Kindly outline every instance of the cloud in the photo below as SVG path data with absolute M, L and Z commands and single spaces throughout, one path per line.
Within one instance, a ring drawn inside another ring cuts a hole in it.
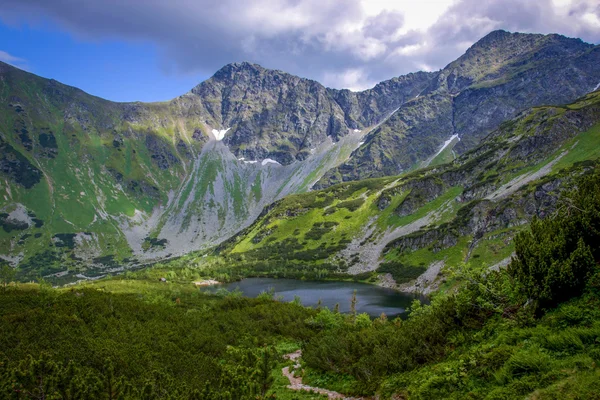
M 210 0 L 56 0 L 3 0 L 0 18 L 9 22 L 32 22 L 49 18 L 83 40 L 119 40 L 151 42 L 160 50 L 163 68 L 177 72 L 211 74 L 227 63 L 246 60 L 318 80 L 333 87 L 366 88 L 384 79 L 425 68 L 432 70 L 441 68 L 460 55 L 477 40 L 495 28 L 515 31 L 565 34 L 596 43 L 600 42 L 600 4 L 595 0 L 422 0 L 416 2 L 373 0 L 222 0 L 218 2 Z
M 28 70 L 27 62 L 26 60 L 12 55 L 4 51 L 0 50 L 0 61 L 4 62 L 25 70 Z

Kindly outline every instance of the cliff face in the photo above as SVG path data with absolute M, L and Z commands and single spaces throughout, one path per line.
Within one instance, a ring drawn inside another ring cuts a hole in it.
M 373 89 L 358 93 L 342 90 L 327 89 L 317 82 L 274 70 L 269 70 L 254 64 L 240 63 L 225 66 L 211 78 L 194 88 L 185 98 L 195 96 L 205 109 L 204 117 L 211 126 L 227 131 L 223 140 L 237 157 L 252 160 L 271 158 L 283 164 L 289 164 L 297 160 L 304 160 L 329 137 L 336 143 L 351 130 L 362 130 L 378 123 L 388 114 L 421 92 L 430 81 L 432 74 L 426 73 L 412 74 L 380 83 Z

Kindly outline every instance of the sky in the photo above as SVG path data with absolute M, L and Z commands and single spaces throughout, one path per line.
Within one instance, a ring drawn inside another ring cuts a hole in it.
M 39 75 L 78 87 L 94 95 L 116 101 L 164 101 L 185 93 L 228 63 L 248 61 L 316 80 L 329 87 L 359 90 L 368 88 L 383 80 L 418 70 L 438 70 L 461 55 L 474 43 L 492 30 L 503 29 L 513 32 L 558 33 L 596 44 L 600 43 L 600 0 L 257 0 L 0 0 L 0 60 Z

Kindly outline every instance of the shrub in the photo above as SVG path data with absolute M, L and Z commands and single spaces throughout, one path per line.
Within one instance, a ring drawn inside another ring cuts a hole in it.
M 519 351 L 511 356 L 504 365 L 499 376 L 500 380 L 503 381 L 520 378 L 525 375 L 535 374 L 539 374 L 550 370 L 553 359 L 536 346 L 531 347 L 531 348 Z

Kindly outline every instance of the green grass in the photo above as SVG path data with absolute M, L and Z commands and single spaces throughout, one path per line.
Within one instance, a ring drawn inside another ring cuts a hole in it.
M 564 168 L 567 168 L 578 162 L 590 160 L 597 160 L 600 156 L 600 124 L 597 124 L 588 130 L 578 135 L 573 139 L 563 145 L 563 149 L 568 150 L 568 153 L 564 156 L 554 165 L 552 169 L 554 172 L 559 171 Z
M 469 267 L 479 270 L 486 267 L 490 267 L 500 261 L 510 256 L 514 251 L 514 237 L 520 229 L 518 228 L 507 228 L 486 234 L 483 238 L 478 241 L 476 246 L 473 250 L 469 262 Z M 495 238 L 493 236 L 500 236 L 501 237 Z
M 400 217 L 391 213 L 387 219 L 386 224 L 389 226 L 402 226 L 407 225 L 425 216 L 433 211 L 439 210 L 443 204 L 452 200 L 453 200 L 461 194 L 463 190 L 461 187 L 453 187 L 449 189 L 442 195 L 420 208 L 414 213 L 406 216 Z
M 391 261 L 396 260 L 404 264 L 416 266 L 427 267 L 435 262 L 444 261 L 446 265 L 458 265 L 465 260 L 471 238 L 469 237 L 462 237 L 458 239 L 457 245 L 434 252 L 431 247 L 423 248 L 415 251 L 398 254 L 394 251 L 391 252 L 384 258 Z

